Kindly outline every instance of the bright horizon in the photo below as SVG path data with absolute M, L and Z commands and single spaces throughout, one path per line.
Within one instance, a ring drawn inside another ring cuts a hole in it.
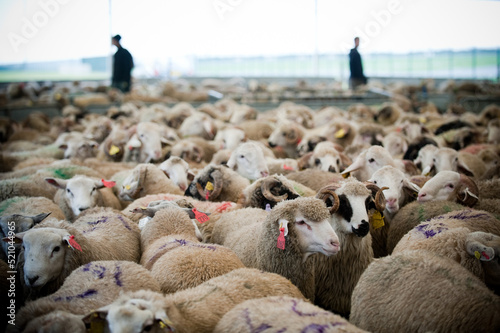
M 361 39 L 360 53 L 383 53 L 431 52 L 440 50 L 489 49 L 500 48 L 500 2 L 472 0 L 354 0 L 350 1 L 312 0 L 188 0 L 184 1 L 162 0 L 111 0 L 111 17 L 108 1 L 99 0 L 0 0 L 0 64 L 53 61 L 108 56 L 116 51 L 110 44 L 110 36 L 119 33 L 122 37 L 122 43 L 138 61 L 149 64 L 185 61 L 193 57 L 268 56 L 306 54 L 333 54 L 346 53 L 353 43 L 354 36 L 359 35 Z

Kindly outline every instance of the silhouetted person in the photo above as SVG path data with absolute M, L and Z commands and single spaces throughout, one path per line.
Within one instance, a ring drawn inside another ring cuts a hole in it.
M 367 83 L 367 79 L 364 75 L 361 57 L 357 49 L 359 45 L 359 37 L 355 37 L 354 41 L 355 47 L 351 49 L 349 54 L 350 76 L 349 85 L 351 89 L 355 89 L 359 86 Z
M 129 51 L 123 48 L 120 43 L 121 37 L 120 35 L 115 35 L 117 36 L 112 37 L 112 44 L 116 46 L 118 49 L 113 58 L 112 86 L 117 88 L 124 92 L 129 92 L 131 85 L 131 71 L 134 66 L 133 59 Z

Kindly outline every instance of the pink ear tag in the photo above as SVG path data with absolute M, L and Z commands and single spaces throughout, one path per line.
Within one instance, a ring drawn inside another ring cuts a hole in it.
M 289 166 L 285 164 L 283 166 L 284 171 L 285 170 L 293 170 L 293 167 Z
M 113 181 L 107 181 L 103 179 L 101 179 L 101 181 L 105 187 L 110 188 L 114 187 L 117 184 Z
M 490 258 L 483 250 L 481 253 L 483 257 L 484 257 L 488 260 L 490 260 Z
M 195 215 L 195 218 L 198 222 L 203 223 L 209 220 L 209 217 L 204 213 L 197 211 L 196 208 L 193 208 L 192 211 Z
M 72 234 L 68 240 L 68 242 L 70 246 L 71 247 L 82 252 L 83 252 L 81 246 L 74 240 L 75 236 L 73 235 Z
M 280 224 L 280 233 L 277 240 L 277 247 L 282 250 L 286 249 L 285 248 L 285 244 L 284 229 L 282 226 L 282 224 Z

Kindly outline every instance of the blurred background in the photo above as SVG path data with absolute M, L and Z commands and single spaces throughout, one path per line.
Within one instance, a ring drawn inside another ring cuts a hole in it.
M 359 50 L 362 57 L 365 73 L 369 78 L 402 78 L 473 79 L 499 81 L 500 74 L 500 1 L 458 0 L 272 0 L 189 0 L 185 1 L 157 0 L 134 1 L 130 0 L 0 0 L 0 82 L 88 80 L 110 80 L 112 56 L 117 49 L 110 44 L 110 37 L 119 33 L 122 37 L 121 43 L 134 57 L 135 67 L 132 74 L 135 80 L 156 78 L 168 80 L 177 78 L 244 77 L 331 78 L 346 87 L 349 74 L 348 54 L 356 35 L 361 39 Z

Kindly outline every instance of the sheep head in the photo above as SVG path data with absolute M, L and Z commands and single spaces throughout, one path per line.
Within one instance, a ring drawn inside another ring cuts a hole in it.
M 244 190 L 239 201 L 244 207 L 256 207 L 266 209 L 267 204 L 271 209 L 278 203 L 285 200 L 291 200 L 299 197 L 299 195 L 285 177 L 275 175 L 259 179 Z
M 232 152 L 227 164 L 227 166 L 237 172 L 244 177 L 251 180 L 255 180 L 269 175 L 269 171 L 262 148 L 257 143 L 249 141 L 240 145 Z
M 434 200 L 447 200 L 454 201 L 469 207 L 473 207 L 478 201 L 479 191 L 477 186 L 473 180 L 467 176 L 453 171 L 441 171 L 423 185 L 418 194 L 418 201 L 423 202 Z
M 478 231 L 469 234 L 466 239 L 466 250 L 469 255 L 480 260 L 485 274 L 485 284 L 497 294 L 500 292 L 500 263 L 498 259 L 500 255 L 500 236 L 489 233 Z

